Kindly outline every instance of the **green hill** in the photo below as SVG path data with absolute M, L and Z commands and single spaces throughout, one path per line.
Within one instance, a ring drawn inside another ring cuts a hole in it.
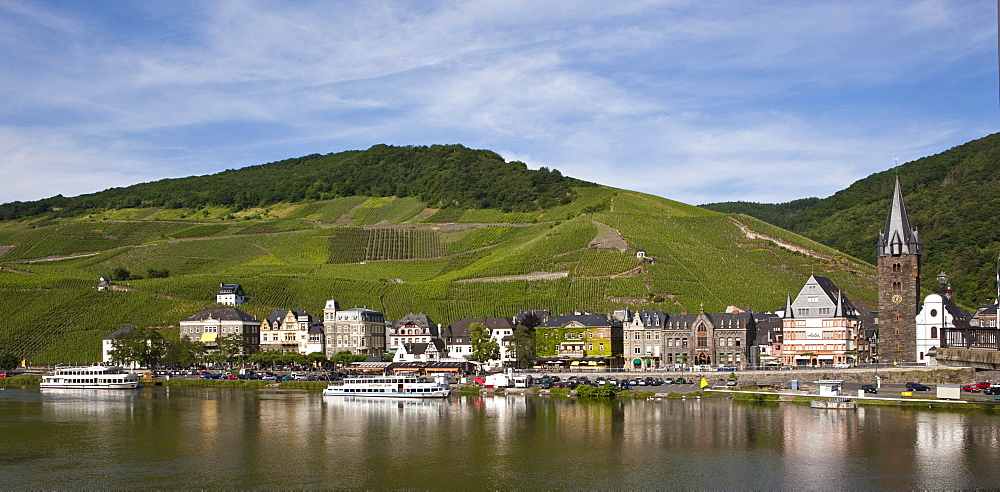
M 477 207 L 468 202 L 409 194 L 402 196 L 332 196 L 245 207 L 215 202 L 193 207 L 156 206 L 156 200 L 131 187 L 137 207 L 96 206 L 98 202 L 40 210 L 0 224 L 0 348 L 39 363 L 92 361 L 100 358 L 100 339 L 124 324 L 159 327 L 169 337 L 177 337 L 177 322 L 212 303 L 219 283 L 241 283 L 251 299 L 241 308 L 261 320 L 276 309 L 303 309 L 318 316 L 327 299 L 337 299 L 342 306 L 369 306 L 395 320 L 410 312 L 424 312 L 443 325 L 459 317 L 512 316 L 520 309 L 548 309 L 556 313 L 582 308 L 607 313 L 617 308 L 660 309 L 674 313 L 698 310 L 719 311 L 732 304 L 766 311 L 783 306 L 786 292 L 796 293 L 811 273 L 829 276 L 859 304 L 874 304 L 873 267 L 820 244 L 744 215 L 727 215 L 644 194 L 584 183 L 544 170 L 544 180 L 533 170 L 524 175 L 535 192 L 507 194 L 528 199 L 507 207 Z M 123 290 L 97 292 L 98 277 L 126 270 L 137 278 L 115 282 Z M 227 171 L 234 184 L 251 182 L 239 171 Z M 196 178 L 185 178 L 193 191 L 207 187 Z M 645 249 L 649 261 L 637 259 L 636 249 Z
M 942 270 L 951 276 L 957 299 L 966 306 L 974 307 L 996 295 L 995 277 L 1000 243 L 1000 231 L 996 218 L 1000 212 L 1000 134 L 993 134 L 935 155 L 916 160 L 867 177 L 828 198 L 822 199 L 811 198 L 780 204 L 763 204 L 739 202 L 703 205 L 704 208 L 723 212 L 748 214 L 811 238 L 868 262 L 875 262 L 875 246 L 886 216 L 895 178 L 898 173 L 911 225 L 919 231 L 924 247 L 922 287 L 927 291 L 938 288 L 936 274 Z

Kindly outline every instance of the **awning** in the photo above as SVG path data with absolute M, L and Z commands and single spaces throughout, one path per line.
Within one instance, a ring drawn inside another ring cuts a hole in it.
M 641 365 L 642 364 L 642 360 L 640 359 L 634 359 L 633 363 L 637 365 Z
M 819 355 L 817 358 L 820 360 L 832 360 L 835 358 L 831 355 Z
M 200 340 L 202 343 L 209 342 L 216 342 L 217 336 L 217 334 L 213 333 L 203 333 Z
M 578 366 L 580 365 L 580 361 L 572 361 L 571 364 L 571 366 Z

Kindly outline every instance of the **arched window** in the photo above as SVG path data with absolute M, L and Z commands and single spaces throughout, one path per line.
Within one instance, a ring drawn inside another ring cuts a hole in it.
M 938 339 L 938 328 L 934 326 L 932 326 L 930 332 L 930 338 L 936 339 L 937 337 Z
M 902 270 L 902 265 L 899 263 L 896 263 L 892 264 L 892 272 L 895 273 L 900 273 Z
M 896 292 L 902 291 L 901 290 L 901 282 L 893 282 L 892 285 L 892 290 Z

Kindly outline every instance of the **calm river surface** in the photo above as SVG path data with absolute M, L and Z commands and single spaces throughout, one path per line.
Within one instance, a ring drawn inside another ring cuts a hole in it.
M 0 489 L 203 488 L 207 489 L 344 488 L 550 489 L 567 488 L 636 489 L 942 489 L 995 488 L 1000 484 L 1000 417 L 979 411 L 953 412 L 891 408 L 827 411 L 789 404 L 751 404 L 726 399 L 592 402 L 527 396 L 490 397 L 453 396 L 443 401 L 359 400 L 292 392 L 258 392 L 234 389 L 184 389 L 155 387 L 133 392 L 7 389 L 0 392 Z

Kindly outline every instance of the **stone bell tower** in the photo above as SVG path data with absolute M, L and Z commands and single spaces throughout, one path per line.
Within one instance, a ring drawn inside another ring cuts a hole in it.
M 879 307 L 879 336 L 878 356 L 880 362 L 914 362 L 916 357 L 916 317 L 919 305 L 920 261 L 923 249 L 916 230 L 911 230 L 897 177 L 888 215 L 883 232 L 879 237 L 877 247 L 877 268 Z

